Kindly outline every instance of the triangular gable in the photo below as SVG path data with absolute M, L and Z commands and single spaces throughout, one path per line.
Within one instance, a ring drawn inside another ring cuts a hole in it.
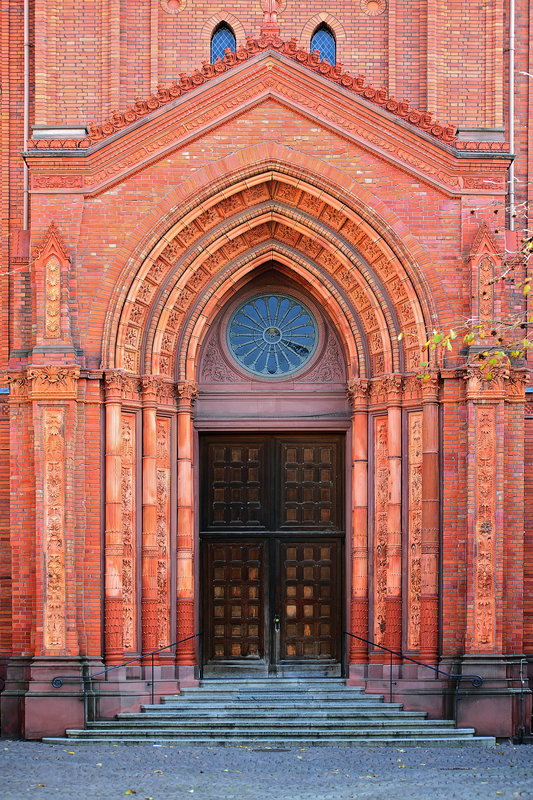
M 429 116 L 414 111 L 405 117 L 389 110 L 399 105 L 382 90 L 376 91 L 361 79 L 352 77 L 300 50 L 284 52 L 275 41 L 252 55 L 243 49 L 225 55 L 231 65 L 218 61 L 201 69 L 213 73 L 206 80 L 199 69 L 191 76 L 182 75 L 178 84 L 159 90 L 160 99 L 154 96 L 121 114 L 114 114 L 111 121 L 92 129 L 93 140 L 71 141 L 67 150 L 65 142 L 50 140 L 35 140 L 28 143 L 33 149 L 25 155 L 32 174 L 31 191 L 70 191 L 93 195 L 124 179 L 130 174 L 158 161 L 224 123 L 268 100 L 278 102 L 314 123 L 318 123 L 339 135 L 450 195 L 472 191 L 490 193 L 505 190 L 505 172 L 510 157 L 506 154 L 491 152 L 482 160 L 479 153 L 460 153 L 445 138 L 443 125 L 433 131 L 424 129 Z M 56 150 L 53 162 L 42 159 L 51 150 Z

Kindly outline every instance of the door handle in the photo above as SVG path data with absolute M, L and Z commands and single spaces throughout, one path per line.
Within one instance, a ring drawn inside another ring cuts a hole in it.
M 273 620 L 274 626 L 274 630 L 277 632 L 281 631 L 280 630 L 280 625 L 281 621 L 280 616 L 279 614 L 275 614 Z

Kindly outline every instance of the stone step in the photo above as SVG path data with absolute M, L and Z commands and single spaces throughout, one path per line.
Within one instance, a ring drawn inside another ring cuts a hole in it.
M 149 736 L 121 737 L 104 735 L 94 736 L 89 739 L 72 736 L 67 738 L 47 737 L 42 740 L 46 743 L 69 746 L 112 743 L 117 744 L 152 744 L 174 746 L 178 743 L 182 746 L 230 746 L 264 750 L 273 749 L 285 750 L 294 747 L 325 746 L 383 746 L 404 747 L 461 746 L 495 746 L 495 737 L 479 737 L 470 735 L 434 736 L 418 733 L 410 738 L 404 735 L 353 737 L 340 736 L 336 738 L 316 737 L 289 737 L 255 740 L 247 737 L 242 739 L 237 738 L 228 743 L 228 737 L 188 737 L 183 741 L 170 737 L 166 738 Z
M 88 723 L 86 730 L 68 729 L 65 739 L 47 738 L 48 742 L 75 744 L 107 741 L 115 743 L 189 744 L 259 746 L 263 749 L 311 744 L 347 745 L 392 744 L 399 746 L 466 743 L 481 745 L 495 744 L 493 737 L 476 737 L 474 729 L 456 729 L 453 722 L 446 720 L 429 720 L 423 711 L 404 711 L 401 703 L 385 703 L 381 695 L 365 695 L 359 687 L 346 687 L 342 681 L 323 680 L 305 681 L 291 679 L 278 681 L 207 681 L 204 685 L 184 689 L 180 695 L 164 697 L 160 705 L 144 704 L 139 712 L 121 712 L 112 720 Z
M 220 719 L 215 718 L 208 720 L 178 720 L 174 722 L 166 720 L 125 720 L 123 718 L 118 721 L 108 721 L 88 723 L 87 730 L 111 730 L 160 729 L 168 731 L 173 730 L 180 732 L 186 731 L 203 730 L 209 733 L 216 730 L 230 730 L 251 731 L 273 729 L 279 732 L 283 730 L 289 732 L 308 730 L 324 731 L 334 733 L 339 730 L 355 731 L 372 729 L 379 730 L 386 728 L 391 730 L 418 729 L 423 733 L 427 728 L 455 730 L 454 724 L 449 721 L 441 720 L 433 721 L 401 720 L 372 720 L 370 724 L 368 720 L 306 719 L 281 720 L 277 718 L 259 721 L 250 720 Z
M 233 708 L 226 706 L 211 708 L 158 708 L 154 706 L 143 706 L 139 714 L 131 715 L 131 712 L 122 712 L 117 715 L 117 719 L 162 719 L 166 720 L 173 719 L 179 720 L 217 718 L 230 711 L 232 718 L 244 719 L 249 718 L 254 719 L 267 718 L 286 719 L 299 718 L 298 711 L 304 712 L 306 718 L 347 719 L 397 719 L 399 715 L 406 719 L 418 719 L 422 720 L 426 718 L 425 712 L 419 711 L 400 711 L 392 712 L 378 707 L 371 709 L 340 709 L 333 711 L 329 708 L 324 710 L 316 709 L 266 708 L 262 707 L 252 708 Z

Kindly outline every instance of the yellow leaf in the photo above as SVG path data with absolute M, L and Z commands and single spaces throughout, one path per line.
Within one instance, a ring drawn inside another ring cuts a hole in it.
M 403 332 L 400 332 L 397 337 L 397 340 L 400 341 L 402 340 L 404 336 Z
M 131 795 L 136 794 L 136 790 L 132 789 L 128 789 L 125 793 L 125 795 Z

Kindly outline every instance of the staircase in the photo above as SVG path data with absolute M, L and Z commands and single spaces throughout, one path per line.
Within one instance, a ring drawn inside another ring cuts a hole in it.
M 45 738 L 43 742 L 68 745 L 99 742 L 198 745 L 245 745 L 257 748 L 318 745 L 423 746 L 494 745 L 494 737 L 477 737 L 473 728 L 457 729 L 452 721 L 429 720 L 424 712 L 404 711 L 400 703 L 385 703 L 382 696 L 365 694 L 361 688 L 347 687 L 341 679 L 276 679 L 243 681 L 215 680 L 204 681 L 198 688 L 184 689 L 179 696 L 163 697 L 160 705 L 143 705 L 139 713 L 119 713 L 114 721 L 89 722 L 86 730 L 66 730 L 66 738 Z

